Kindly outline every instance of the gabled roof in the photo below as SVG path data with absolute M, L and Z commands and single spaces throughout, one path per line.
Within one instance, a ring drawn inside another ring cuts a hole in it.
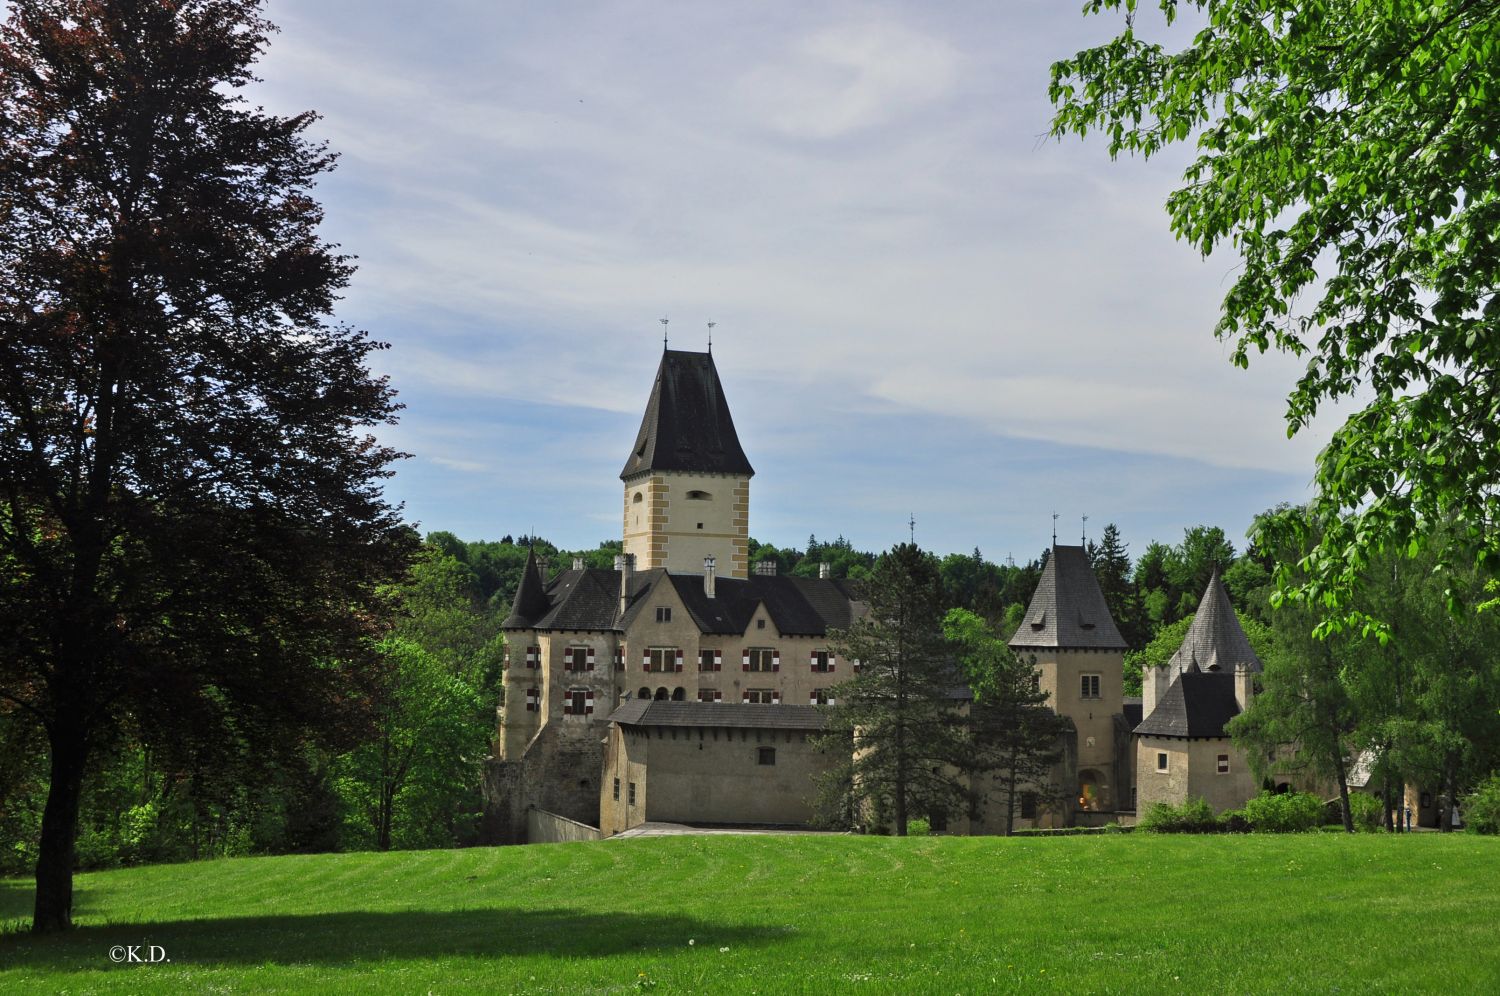
M 1023 621 L 1008 643 L 1013 648 L 1101 649 L 1127 649 L 1127 645 L 1117 629 L 1084 548 L 1080 546 L 1054 545 Z
M 550 610 L 550 602 L 543 591 L 543 584 L 533 550 L 528 549 L 528 554 L 513 601 L 511 613 L 502 623 L 502 629 L 523 629 L 532 628 L 538 619 Z
M 1133 732 L 1139 734 L 1174 737 L 1207 738 L 1226 738 L 1225 724 L 1241 711 L 1235 694 L 1233 674 L 1191 671 L 1178 675 L 1158 702 L 1154 710 Z
M 625 702 L 608 717 L 609 722 L 632 726 L 663 727 L 712 727 L 746 729 L 778 729 L 820 731 L 825 727 L 825 718 L 816 707 L 804 705 L 733 704 L 634 699 Z
M 846 580 L 757 575 L 747 579 L 717 578 L 715 599 L 705 596 L 702 575 L 672 574 L 661 568 L 631 574 L 627 603 L 623 617 L 619 611 L 620 573 L 610 569 L 584 569 L 565 571 L 544 587 L 537 583 L 545 604 L 527 625 L 513 628 L 592 631 L 623 630 L 630 626 L 648 603 L 648 595 L 660 585 L 669 585 L 702 634 L 736 635 L 746 633 L 757 609 L 763 604 L 778 632 L 784 635 L 822 636 L 832 629 L 848 628 L 855 616 L 858 595 Z
M 1215 566 L 1192 623 L 1181 646 L 1169 662 L 1168 666 L 1173 672 L 1184 673 L 1195 663 L 1204 672 L 1233 672 L 1240 664 L 1253 672 L 1262 672 L 1263 666 L 1248 640 L 1233 608 L 1226 589 Z
M 623 480 L 653 470 L 694 471 L 752 476 L 754 472 L 741 447 L 711 354 L 665 350 L 637 438 L 620 476 Z

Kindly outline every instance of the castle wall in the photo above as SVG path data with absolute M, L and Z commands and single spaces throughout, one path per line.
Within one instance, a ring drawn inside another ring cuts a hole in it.
M 637 569 L 665 568 L 674 573 L 701 573 L 705 556 L 715 556 L 720 577 L 744 578 L 748 576 L 748 529 L 749 479 L 738 475 L 671 471 L 638 476 L 625 482 L 623 520 L 624 553 L 635 555 Z
M 1076 771 L 1079 782 L 1087 777 L 1094 793 L 1092 806 L 1102 812 L 1130 807 L 1130 786 L 1128 779 L 1121 781 L 1116 717 L 1123 714 L 1123 652 L 1118 650 L 1057 649 L 1053 648 L 1025 649 L 1018 649 L 1021 656 L 1034 658 L 1039 671 L 1040 687 L 1048 696 L 1048 705 L 1058 713 L 1072 720 L 1077 731 Z M 1098 675 L 1098 694 L 1085 693 L 1083 675 Z M 1062 786 L 1065 794 L 1082 785 Z
M 1157 802 L 1178 805 L 1192 798 L 1204 798 L 1216 813 L 1241 807 L 1258 793 L 1258 786 L 1244 753 L 1225 739 L 1190 740 L 1178 738 L 1142 736 L 1137 738 L 1137 773 L 1138 813 L 1144 815 L 1149 806 Z M 1219 755 L 1228 755 L 1230 772 L 1222 774 L 1218 771 Z M 1168 766 L 1165 772 L 1158 770 L 1158 753 L 1168 754 Z

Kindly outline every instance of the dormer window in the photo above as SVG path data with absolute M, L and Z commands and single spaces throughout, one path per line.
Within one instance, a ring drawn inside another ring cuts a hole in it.
M 691 490 L 687 492 L 686 498 L 689 500 L 700 501 L 707 501 L 712 499 L 712 495 L 706 491 L 698 490 Z
M 1045 610 L 1040 610 L 1033 615 L 1029 622 L 1030 626 L 1034 631 L 1043 629 L 1046 624 L 1046 614 Z

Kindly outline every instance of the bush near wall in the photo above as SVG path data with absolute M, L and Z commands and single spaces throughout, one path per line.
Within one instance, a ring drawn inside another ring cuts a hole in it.
M 1486 781 L 1482 782 L 1476 791 L 1465 799 L 1462 809 L 1466 827 L 1470 832 L 1489 835 L 1500 835 L 1500 774 L 1492 774 Z
M 1219 831 L 1221 826 L 1210 805 L 1201 798 L 1194 798 L 1176 806 L 1164 803 L 1153 803 L 1138 822 L 1137 827 L 1142 831 L 1156 833 L 1210 833 Z
M 1306 793 L 1295 793 L 1276 794 L 1263 791 L 1259 797 L 1247 801 L 1243 811 L 1245 819 L 1253 832 L 1302 832 L 1311 830 L 1322 824 L 1324 809 L 1322 801 L 1316 796 Z

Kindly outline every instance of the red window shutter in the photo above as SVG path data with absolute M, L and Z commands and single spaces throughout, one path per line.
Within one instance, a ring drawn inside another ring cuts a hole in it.
M 773 691 L 772 696 L 772 704 L 780 704 L 781 699 L 779 691 Z
M 675 660 L 674 671 L 679 672 L 683 671 L 684 653 L 682 649 L 678 648 L 675 652 Z
M 743 692 L 743 702 L 748 704 L 750 700 L 750 692 L 747 690 Z
M 642 657 L 642 666 L 643 670 L 650 671 L 650 653 L 648 648 L 647 650 L 643 650 Z
M 718 702 L 722 700 L 722 693 L 716 690 L 713 694 L 714 696 L 714 701 Z
M 750 671 L 750 657 L 749 650 L 745 649 L 742 653 L 742 670 L 746 672 Z
M 614 652 L 614 661 L 615 669 L 619 671 L 624 671 L 624 649 L 621 647 L 617 647 Z
M 780 661 L 779 654 L 779 650 L 773 650 L 773 661 L 772 672 L 779 672 L 779 665 Z
M 836 657 L 830 650 L 828 657 L 827 671 L 831 673 L 835 671 L 836 665 Z
M 714 650 L 714 658 L 713 669 L 717 671 L 721 670 L 722 664 L 722 650 Z
M 594 694 L 592 690 L 589 690 L 586 694 L 586 699 L 585 714 L 592 714 L 594 711 Z
M 587 648 L 586 663 L 587 670 L 595 670 L 595 651 L 593 647 Z
M 812 652 L 809 657 L 810 669 L 816 672 L 818 663 L 816 652 Z
M 810 694 L 809 705 L 818 705 L 816 694 Z

